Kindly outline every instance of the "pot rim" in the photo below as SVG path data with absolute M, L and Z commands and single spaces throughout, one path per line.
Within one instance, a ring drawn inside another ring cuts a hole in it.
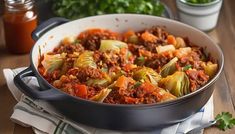
M 177 103 L 181 103 L 185 101 L 186 99 L 196 95 L 204 91 L 208 88 L 214 84 L 219 77 L 223 69 L 224 65 L 224 56 L 222 51 L 218 44 L 213 41 L 207 34 L 193 27 L 178 21 L 166 18 L 149 15 L 135 14 L 110 14 L 106 15 L 101 15 L 86 17 L 78 20 L 83 20 L 89 18 L 95 18 L 101 16 L 121 16 L 119 15 L 130 16 L 128 15 L 135 16 L 143 17 L 145 16 L 149 17 L 153 17 L 157 19 L 161 19 L 167 21 L 172 21 L 173 23 L 177 23 L 185 27 L 190 28 L 201 34 L 202 34 L 207 37 L 207 39 L 211 41 L 219 52 L 220 56 L 219 70 L 218 70 L 216 75 L 209 81 L 204 85 L 195 91 L 183 96 L 178 98 L 175 100 L 173 100 L 165 102 L 148 104 L 117 104 L 101 103 L 84 99 L 70 95 L 51 85 L 49 82 L 44 79 L 35 67 L 35 66 L 33 63 L 33 59 L 32 54 L 34 49 L 39 49 L 34 45 L 32 49 L 31 48 L 30 57 L 30 67 L 36 75 L 37 79 L 40 78 L 40 80 L 42 80 L 45 85 L 56 90 L 67 96 L 71 97 L 78 100 L 83 103 L 87 103 L 91 105 L 96 105 L 108 107 L 119 108 L 124 108 L 143 109 L 147 108 L 164 107 L 171 105 L 173 105 Z M 59 27 L 66 24 L 70 23 L 77 20 L 74 20 L 67 23 L 57 26 Z
M 217 0 L 207 3 L 200 4 L 196 3 L 190 3 L 185 0 L 178 0 L 179 2 L 189 6 L 198 7 L 202 7 L 211 6 L 216 4 L 220 2 L 222 2 L 222 0 Z

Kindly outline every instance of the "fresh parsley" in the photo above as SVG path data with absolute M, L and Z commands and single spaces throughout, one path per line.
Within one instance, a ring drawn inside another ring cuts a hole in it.
M 53 12 L 57 15 L 60 16 L 71 19 L 75 19 L 84 17 L 89 16 L 105 14 L 114 13 L 129 13 L 148 14 L 153 15 L 160 16 L 163 14 L 164 10 L 164 5 L 158 0 L 53 0 L 52 7 Z
M 141 56 L 139 58 L 138 56 L 135 60 L 135 64 L 137 64 L 139 66 L 143 66 L 145 63 L 145 57 Z
M 217 123 L 216 122 L 216 127 L 220 128 L 219 129 L 224 131 L 228 129 L 232 129 L 235 124 L 235 118 L 234 118 L 231 116 L 233 115 L 228 112 L 222 112 L 222 113 L 217 115 L 215 118 L 215 119 Z
M 80 45 L 81 41 L 82 40 L 77 39 L 72 43 L 76 46 Z
M 193 65 L 188 64 L 190 65 L 185 65 L 187 66 L 183 67 L 183 71 L 185 71 L 193 67 L 191 66 Z
M 135 83 L 133 87 L 134 89 L 140 87 L 142 83 L 138 81 L 138 82 Z

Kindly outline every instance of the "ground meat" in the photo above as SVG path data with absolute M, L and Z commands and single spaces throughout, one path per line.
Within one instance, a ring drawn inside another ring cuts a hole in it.
M 128 86 L 129 87 L 125 89 L 119 88 L 121 89 L 116 89 L 112 90 L 112 91 L 104 101 L 105 103 L 109 103 L 116 104 L 116 103 L 121 104 L 146 104 L 155 103 L 159 101 L 159 100 L 158 96 L 157 96 L 151 92 L 145 90 L 141 87 L 139 87 L 135 89 L 133 89 L 133 84 L 129 83 Z
M 70 45 L 66 44 L 67 45 L 63 44 L 61 45 L 60 46 L 55 48 L 53 52 L 57 54 L 64 53 L 72 54 L 72 53 L 76 52 L 80 52 L 84 51 L 84 47 L 80 44 L 75 44 L 71 45 L 70 43 Z
M 97 87 L 88 87 L 88 98 L 90 98 L 94 96 L 100 92 L 101 88 Z
M 94 30 L 89 30 L 84 32 L 79 35 L 78 39 L 81 40 L 81 45 L 82 43 L 84 47 L 88 50 L 98 50 L 100 46 L 100 41 L 103 40 L 107 39 L 116 40 L 120 40 L 120 38 L 117 34 L 117 33 L 112 32 L 108 30 L 92 29 Z
M 90 78 L 95 78 L 99 79 L 103 78 L 103 73 L 98 69 L 91 68 L 87 67 L 88 68 L 73 68 L 69 70 L 68 69 L 67 75 L 73 75 L 77 77 L 77 80 L 78 78 L 80 82 L 85 82 Z
M 142 104 L 146 104 L 157 103 L 158 101 L 158 99 L 155 95 L 151 94 L 147 94 L 143 97 L 143 100 Z
M 160 40 L 162 43 L 165 42 L 165 40 L 166 40 L 168 35 L 169 35 L 167 31 L 166 32 L 165 28 L 161 27 L 154 27 L 148 30 L 148 31 L 154 35 L 158 37 L 159 41 L 160 44 Z
M 202 51 L 198 48 L 196 48 L 192 49 L 192 53 L 191 51 L 188 55 L 183 56 L 180 58 L 179 59 L 179 63 L 181 67 L 183 67 L 187 65 L 192 65 L 192 68 L 199 70 L 203 69 L 202 68 L 201 64 L 202 60 L 201 62 L 201 56 L 203 55 Z
M 190 69 L 191 70 L 187 70 L 186 73 L 188 75 L 190 82 L 190 86 L 191 92 L 195 91 L 196 90 L 203 85 L 209 80 L 209 76 L 205 74 L 206 73 L 202 70 Z
M 152 52 L 156 52 L 156 48 L 157 46 L 166 44 L 166 41 L 168 34 L 163 28 L 158 27 L 154 27 L 150 29 L 148 29 L 146 30 L 137 34 L 139 37 L 139 44 L 142 45 L 148 50 Z M 141 38 L 140 39 L 140 35 L 144 32 L 148 32 L 152 34 L 157 37 L 156 40 L 152 41 L 148 41 L 144 40 Z
M 145 66 L 155 69 L 159 69 L 160 68 L 169 62 L 171 60 L 169 58 L 163 55 L 155 55 L 150 58 L 146 60 L 145 65 Z
M 141 49 L 145 49 L 144 46 L 140 45 L 132 44 L 128 44 L 128 48 L 131 52 L 131 53 L 135 55 L 140 56 L 139 53 L 140 48 Z
M 104 102 L 106 103 L 117 104 L 124 104 L 125 102 L 124 96 L 121 96 L 118 91 L 119 90 L 112 90 L 109 95 L 105 98 Z
M 105 52 L 96 51 L 94 54 L 94 60 L 98 66 L 99 68 L 106 67 L 110 68 L 114 66 L 118 66 L 123 65 L 125 64 L 127 60 L 124 54 L 113 52 L 115 51 L 108 51 L 104 53 Z

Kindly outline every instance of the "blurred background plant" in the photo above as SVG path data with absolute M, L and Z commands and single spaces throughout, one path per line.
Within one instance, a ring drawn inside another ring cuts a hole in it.
M 53 1 L 52 6 L 53 13 L 57 14 L 56 15 L 70 19 L 75 19 L 84 17 L 89 16 L 105 14 L 110 13 L 129 13 L 146 14 L 158 16 L 162 15 L 164 11 L 164 5 L 160 2 L 157 0 L 51 0 Z
M 157 16 L 162 16 L 166 15 L 165 13 L 167 12 L 169 18 L 170 11 L 167 11 L 167 7 L 159 0 L 35 0 L 35 6 L 37 10 L 38 13 L 39 23 L 52 17 L 58 16 L 70 19 L 76 19 L 84 17 L 97 15 L 115 13 L 130 13 L 145 14 Z M 0 15 L 4 14 L 3 13 L 4 7 L 4 1 L 6 0 L 0 0 Z

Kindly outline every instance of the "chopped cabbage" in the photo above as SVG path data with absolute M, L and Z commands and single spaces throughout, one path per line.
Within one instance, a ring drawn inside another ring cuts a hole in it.
M 142 80 L 146 81 L 146 80 L 151 82 L 153 85 L 157 85 L 157 83 L 161 78 L 161 77 L 157 72 L 152 69 L 147 67 L 142 67 L 144 68 L 141 68 L 138 70 L 134 72 L 133 77 L 134 79 L 138 81 Z
M 113 89 L 104 88 L 106 89 L 102 89 L 99 93 L 92 97 L 91 96 L 91 100 L 99 102 L 103 102 L 104 100 L 109 94 L 112 90 Z
M 167 77 L 165 76 L 173 74 L 176 70 L 176 62 L 179 60 L 177 59 L 179 58 L 175 57 L 162 67 L 160 73 L 162 77 Z
M 85 51 L 80 55 L 79 56 L 75 61 L 74 63 L 74 67 L 86 67 L 97 68 L 97 66 L 93 58 L 93 54 L 94 52 L 89 51 Z
M 126 43 L 116 40 L 101 40 L 101 42 L 99 50 L 102 52 L 104 52 L 108 50 L 112 50 L 118 52 L 120 52 L 120 48 L 127 48 L 128 47 Z
M 44 54 L 44 58 L 42 62 L 41 62 L 46 71 L 46 72 L 50 73 L 57 69 L 58 69 L 63 65 L 64 61 L 65 58 L 67 54 L 65 53 L 61 53 L 63 54 L 56 54 L 52 55 L 48 54 Z
M 170 75 L 165 78 L 163 78 L 159 81 L 159 85 L 170 91 L 170 93 L 171 93 L 176 96 L 179 97 L 187 94 L 190 93 L 190 87 L 189 89 L 190 84 L 189 79 L 185 73 L 185 72 L 178 71 L 174 73 L 175 74 Z

